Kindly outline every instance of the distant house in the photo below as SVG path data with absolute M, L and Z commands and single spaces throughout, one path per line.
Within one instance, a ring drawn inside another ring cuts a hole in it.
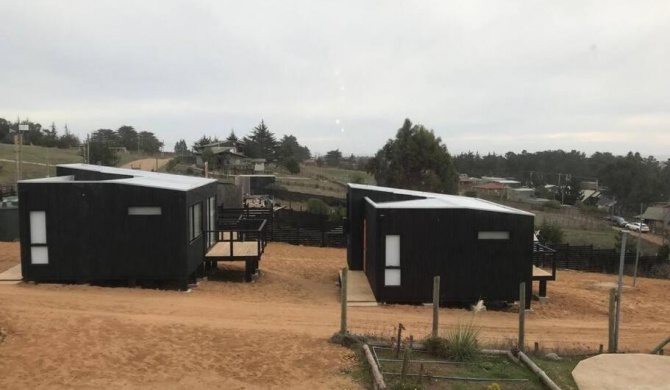
M 240 174 L 252 174 L 263 173 L 265 170 L 265 159 L 259 158 L 250 158 L 243 153 L 244 141 L 221 141 L 201 146 L 195 149 L 196 161 L 196 165 L 200 166 L 204 166 L 202 155 L 205 150 L 209 150 L 216 158 L 217 166 L 226 173 L 235 175 Z M 211 170 L 216 167 L 210 167 Z
M 478 197 L 494 197 L 501 198 L 504 193 L 504 185 L 499 183 L 495 183 L 489 182 L 490 183 L 481 184 L 470 187 L 475 190 Z
M 651 205 L 644 211 L 646 212 L 636 217 L 645 220 L 645 221 L 653 232 L 666 234 L 670 228 L 670 202 L 659 202 Z
M 478 178 L 472 177 L 470 177 L 466 174 L 460 174 L 459 177 L 458 191 L 462 194 L 469 191 L 472 191 L 473 187 L 482 182 L 482 180 Z
M 57 177 L 27 180 L 18 183 L 22 273 L 25 281 L 51 281 L 168 280 L 178 282 L 181 289 L 185 289 L 205 260 L 205 249 L 217 240 L 205 231 L 215 229 L 217 181 L 211 179 L 84 164 L 67 164 L 57 166 Z
M 526 201 L 534 197 L 535 193 L 535 189 L 533 188 L 521 187 L 523 188 L 511 188 L 507 189 L 507 199 L 509 200 L 521 202 Z

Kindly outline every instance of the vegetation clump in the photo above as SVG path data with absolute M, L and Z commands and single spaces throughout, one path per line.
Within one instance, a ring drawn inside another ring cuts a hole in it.
M 479 341 L 479 329 L 471 323 L 466 325 L 457 324 L 456 328 L 449 332 L 444 337 L 438 336 L 430 336 L 424 340 L 424 345 L 428 352 L 435 356 L 461 362 L 471 362 L 477 359 L 481 352 Z
M 541 243 L 546 245 L 557 244 L 562 244 L 564 237 L 564 233 L 562 229 L 556 224 L 552 222 L 551 223 L 543 220 L 539 228 L 538 238 Z

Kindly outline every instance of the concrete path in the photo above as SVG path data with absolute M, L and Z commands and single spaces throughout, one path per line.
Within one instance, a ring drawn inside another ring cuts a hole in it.
M 670 389 L 670 356 L 666 356 L 646 354 L 603 354 L 581 361 L 572 372 L 574 378 L 580 390 L 651 390 Z
M 21 282 L 22 278 L 21 265 L 19 264 L 1 273 L 0 274 L 0 284 L 17 284 Z

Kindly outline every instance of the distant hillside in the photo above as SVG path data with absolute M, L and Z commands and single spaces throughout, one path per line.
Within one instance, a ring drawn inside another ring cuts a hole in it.
M 22 177 L 24 179 L 36 178 L 55 175 L 55 164 L 74 163 L 83 162 L 82 158 L 79 154 L 79 149 L 67 149 L 49 148 L 37 146 L 23 145 L 22 150 L 23 154 Z M 16 155 L 14 145 L 4 144 L 0 144 L 0 183 L 5 184 L 11 184 L 15 182 L 16 178 Z

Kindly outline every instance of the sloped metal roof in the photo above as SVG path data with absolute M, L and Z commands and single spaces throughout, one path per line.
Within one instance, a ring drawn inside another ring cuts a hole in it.
M 88 181 L 76 181 L 76 183 L 115 183 L 148 187 L 167 189 L 181 191 L 185 191 L 212 183 L 217 181 L 213 179 L 154 172 L 113 167 L 76 163 L 78 164 L 62 164 L 57 166 L 62 167 L 118 175 L 132 176 L 133 177 L 106 180 Z M 20 182 L 38 183 L 59 182 L 75 182 L 73 176 L 61 176 L 59 177 L 25 180 Z
M 349 183 L 349 188 L 386 192 L 402 195 L 408 195 L 424 198 L 411 200 L 386 202 L 375 203 L 376 207 L 380 208 L 411 209 L 470 209 L 486 211 L 508 213 L 533 216 L 534 214 L 521 210 L 481 199 L 461 196 L 434 193 L 393 188 Z

